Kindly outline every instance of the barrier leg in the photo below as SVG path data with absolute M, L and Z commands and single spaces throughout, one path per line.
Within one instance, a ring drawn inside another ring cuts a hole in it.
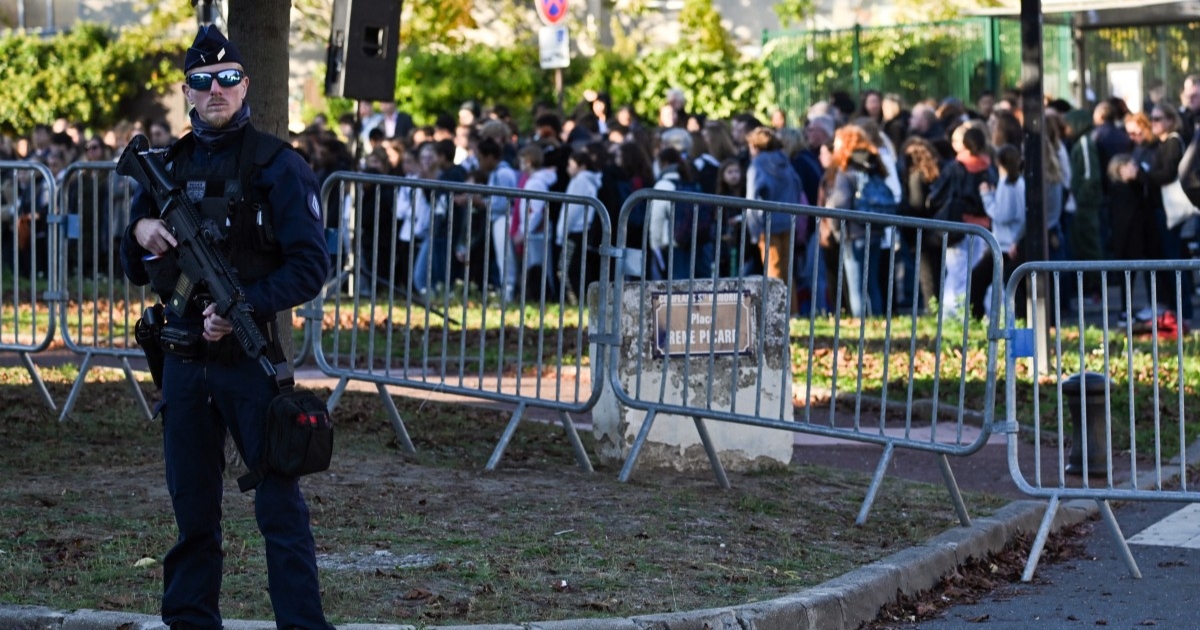
M 699 417 L 693 417 L 698 432 L 720 487 L 727 490 L 731 487 L 726 474 L 720 461 L 703 420 Z
M 593 470 L 590 460 L 582 444 L 577 431 L 570 417 L 566 412 L 560 411 L 559 417 L 580 467 L 584 472 L 591 473 Z
M 948 456 L 944 453 L 938 453 L 937 457 L 944 481 L 949 492 L 961 525 L 964 527 L 971 527 L 971 521 L 959 488 L 948 460 Z
M 872 482 L 862 505 L 858 516 L 856 520 L 856 525 L 861 525 L 865 524 L 878 490 L 886 473 L 887 468 L 894 452 L 894 444 L 888 443 L 885 448 L 872 479 Z
M 391 423 L 404 451 L 411 454 L 416 452 L 392 397 L 383 383 L 378 383 L 377 387 L 380 397 L 383 401 Z
M 34 385 L 37 387 L 45 403 L 53 411 L 58 409 L 53 401 L 40 374 L 40 370 L 33 362 L 28 352 L 21 352 L 19 355 L 25 367 L 30 375 Z
M 1051 526 L 1059 505 L 1059 498 L 1056 494 L 1051 497 L 1033 545 L 1030 550 L 1025 569 L 1021 578 L 1022 582 L 1031 582 L 1049 533 Z
M 93 356 L 93 352 L 86 352 L 79 369 L 79 373 L 73 384 L 61 413 L 58 421 L 62 422 L 66 420 L 84 385 L 89 372 Z
M 127 357 L 122 357 L 121 362 L 127 381 L 131 386 L 135 397 L 139 404 L 144 416 L 148 421 L 153 419 L 152 412 L 148 405 L 143 392 L 137 381 Z
M 491 471 L 495 470 L 523 415 L 527 404 L 522 400 L 517 406 L 497 445 L 496 446 L 484 470 Z
M 619 475 L 618 479 L 622 482 L 627 482 L 631 475 L 632 471 L 636 464 L 636 460 L 645 441 L 646 441 L 656 415 L 654 408 L 647 411 L 646 416 Z
M 337 405 L 340 401 L 340 398 L 344 392 L 348 382 L 348 378 L 344 376 L 339 379 L 339 380 L 326 403 L 328 411 L 332 414 Z
M 1131 575 L 1135 579 L 1141 579 L 1142 575 L 1132 554 L 1127 541 L 1122 532 L 1109 503 L 1107 500 L 1097 500 L 1098 506 L 1101 514 L 1108 526 L 1118 546 L 1122 556 Z

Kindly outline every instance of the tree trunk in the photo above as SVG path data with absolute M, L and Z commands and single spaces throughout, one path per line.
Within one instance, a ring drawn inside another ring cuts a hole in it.
M 229 37 L 239 48 L 252 85 L 246 97 L 252 113 L 252 122 L 258 130 L 288 140 L 289 45 L 291 1 L 287 0 L 230 0 L 228 8 Z M 294 357 L 294 345 L 292 341 L 292 311 L 279 312 L 277 316 L 284 356 Z
M 251 84 L 247 97 L 252 113 L 252 121 L 256 128 L 284 139 L 288 138 L 288 114 L 287 110 L 289 63 L 289 37 L 291 4 L 289 0 L 230 0 L 228 7 L 229 38 L 236 44 L 241 52 Z

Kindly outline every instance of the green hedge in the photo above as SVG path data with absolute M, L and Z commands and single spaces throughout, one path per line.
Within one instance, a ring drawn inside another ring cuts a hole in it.
M 631 103 L 646 120 L 653 121 L 669 87 L 682 87 L 689 96 L 689 109 L 722 118 L 745 111 L 766 114 L 775 98 L 767 69 L 757 60 L 736 60 L 720 53 L 676 48 L 633 57 L 603 51 L 592 57 L 576 56 L 564 74 L 564 107 L 569 111 L 587 89 L 609 91 L 615 107 Z M 509 107 L 518 123 L 527 129 L 533 103 L 539 100 L 555 101 L 553 71 L 540 69 L 537 46 L 519 44 L 501 48 L 474 46 L 453 52 L 407 51 L 401 55 L 397 70 L 396 100 L 420 124 L 431 124 L 439 113 L 455 113 L 464 101 L 472 100 L 482 104 L 502 103 Z M 327 111 L 332 116 L 352 110 L 350 101 L 331 100 Z
M 60 116 L 98 128 L 110 127 L 129 113 L 123 109 L 145 90 L 165 90 L 171 83 L 181 81 L 180 72 L 169 63 L 169 56 L 183 52 L 183 43 L 166 41 L 135 31 L 120 36 L 106 27 L 90 24 L 83 24 L 69 31 L 45 39 L 38 34 L 14 32 L 0 39 L 0 104 L 0 129 L 7 133 L 26 134 L 38 123 L 50 123 Z

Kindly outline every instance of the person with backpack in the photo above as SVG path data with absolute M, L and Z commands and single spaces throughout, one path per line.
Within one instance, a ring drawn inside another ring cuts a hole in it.
M 800 204 L 805 200 L 801 182 L 774 131 L 767 127 L 757 127 L 747 133 L 745 137 L 750 157 L 750 164 L 746 179 L 746 195 L 748 199 L 793 204 Z M 787 213 L 747 209 L 744 213 L 748 235 L 758 245 L 766 275 L 787 282 L 792 259 L 797 220 L 795 216 Z
M 987 214 L 980 191 L 984 183 L 994 188 L 999 180 L 992 162 L 985 132 L 971 123 L 965 123 L 953 132 L 951 142 L 957 156 L 943 168 L 930 193 L 928 205 L 935 210 L 932 218 L 945 221 L 974 224 L 990 229 L 991 221 Z M 939 306 L 947 317 L 955 317 L 967 300 L 967 287 L 971 271 L 986 253 L 986 245 L 980 237 L 965 238 L 961 233 L 950 233 L 946 241 L 947 245 L 944 267 L 944 277 Z M 927 231 L 924 246 L 941 248 L 943 234 Z M 1048 209 L 1047 223 L 1052 218 Z
M 589 205 L 568 203 L 564 205 L 560 221 L 556 224 L 556 240 L 560 253 L 558 273 L 565 299 L 577 303 L 582 297 L 585 286 L 583 263 L 587 249 L 587 237 L 593 223 L 597 221 L 595 208 Z M 565 194 L 577 197 L 597 199 L 602 176 L 596 169 L 591 155 L 584 149 L 573 151 L 568 161 L 568 173 L 571 177 Z
M 523 197 L 516 200 L 517 208 L 510 226 L 510 233 L 519 260 L 517 281 L 518 293 L 531 302 L 539 300 L 544 296 L 554 296 L 553 276 L 546 268 L 547 261 L 552 260 L 547 234 L 555 225 L 549 214 L 548 203 L 543 200 Z M 547 194 L 557 182 L 557 171 L 554 165 L 543 163 L 546 151 L 539 143 L 529 143 L 518 152 L 518 160 L 521 173 L 526 176 L 521 184 L 523 190 Z
M 648 226 L 648 243 L 645 249 L 647 253 L 650 279 L 684 279 L 689 278 L 691 229 L 685 232 L 676 233 L 676 215 L 682 211 L 679 204 L 661 199 L 654 199 L 647 204 Z M 694 184 L 692 174 L 681 152 L 673 146 L 666 146 L 659 151 L 657 162 L 659 177 L 654 186 L 654 190 L 689 192 L 698 192 L 698 187 Z
M 877 148 L 863 129 L 855 125 L 845 125 L 835 133 L 830 166 L 825 176 L 829 184 L 826 195 L 825 207 L 886 215 L 895 215 L 898 205 L 886 182 L 888 174 Z M 835 221 L 833 228 L 837 234 L 851 316 L 857 318 L 882 314 L 884 305 L 877 274 L 874 270 L 882 261 L 874 260 L 884 231 L 880 226 L 856 221 Z
M 1002 251 L 1002 285 L 992 286 L 994 267 L 993 259 L 986 255 L 972 270 L 971 301 L 972 317 L 980 320 L 987 312 L 987 294 L 989 287 L 994 291 L 1003 291 L 1014 270 L 1020 263 L 1020 249 L 1026 226 L 1025 195 L 1025 183 L 1022 175 L 1023 159 L 1020 149 L 1012 145 L 1004 145 L 997 152 L 997 162 L 1000 180 L 997 187 L 985 182 L 980 185 L 980 192 L 986 213 L 991 220 L 991 229 Z M 1014 304 L 1023 305 L 1025 300 L 1018 297 Z

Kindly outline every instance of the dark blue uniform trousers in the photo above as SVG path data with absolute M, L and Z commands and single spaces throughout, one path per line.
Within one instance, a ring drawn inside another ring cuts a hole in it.
M 177 542 L 164 559 L 163 623 L 183 622 L 204 629 L 220 629 L 219 598 L 223 567 L 221 517 L 226 426 L 246 462 L 260 462 L 264 444 L 266 408 L 276 393 L 275 383 L 256 362 L 246 357 L 233 364 L 196 359 L 188 360 L 167 354 L 164 369 L 163 394 L 164 447 L 167 483 L 179 532 Z M 255 510 L 258 527 L 265 540 L 269 590 L 278 629 L 333 630 L 323 615 L 309 512 L 296 479 L 267 474 L 255 491 Z

